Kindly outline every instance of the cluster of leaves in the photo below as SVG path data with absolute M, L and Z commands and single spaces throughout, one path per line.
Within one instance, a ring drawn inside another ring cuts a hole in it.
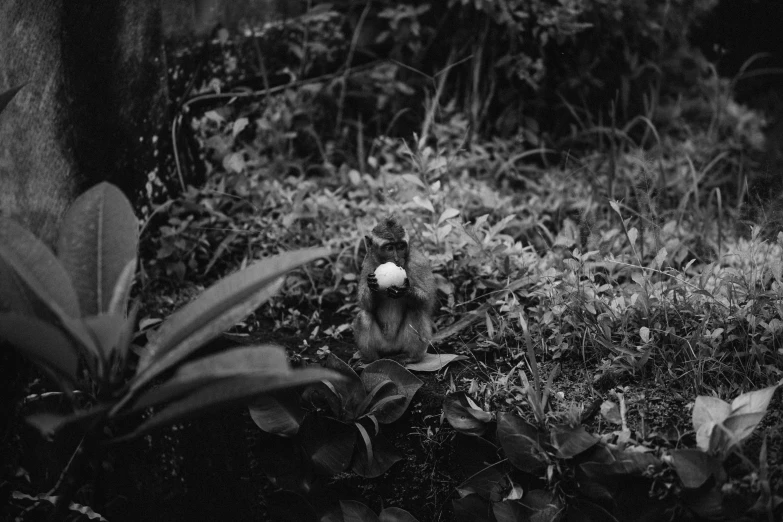
M 741 443 L 750 436 L 765 414 L 777 386 L 740 395 L 729 404 L 712 397 L 698 397 L 693 412 L 693 427 L 696 431 L 698 448 L 665 450 L 634 442 L 623 413 L 619 415 L 624 429 L 616 435 L 597 437 L 588 433 L 576 417 L 556 424 L 545 412 L 552 378 L 543 390 L 533 363 L 535 385 L 531 386 L 520 370 L 527 400 L 537 420 L 534 424 L 513 413 L 501 412 L 494 414 L 483 410 L 464 392 L 451 393 L 444 402 L 444 416 L 459 433 L 476 437 L 490 433 L 489 441 L 502 451 L 504 459 L 488 466 L 466 480 L 457 490 L 461 498 L 453 503 L 457 520 L 495 520 L 499 521 L 558 520 L 634 521 L 667 519 L 677 513 L 679 518 L 703 517 L 710 519 L 744 516 L 772 517 L 783 500 L 769 490 L 766 449 L 762 449 L 757 468 L 745 458 L 742 470 L 730 463 L 732 458 L 741 457 Z M 722 494 L 724 486 L 729 483 L 729 470 L 740 478 L 755 477 L 764 484 L 743 496 Z M 601 412 L 610 420 L 617 405 L 606 400 Z
M 159 427 L 179 422 L 230 404 L 247 402 L 262 394 L 341 376 L 326 369 L 291 370 L 283 349 L 269 345 L 242 347 L 198 358 L 197 349 L 246 316 L 281 288 L 285 272 L 329 254 L 328 248 L 304 250 L 271 257 L 223 279 L 164 321 L 143 348 L 134 372 L 130 355 L 135 331 L 137 306 L 128 314 L 128 300 L 135 273 L 139 225 L 128 200 L 115 186 L 102 182 L 75 200 L 62 221 L 56 255 L 28 231 L 8 218 L 0 218 L 0 337 L 39 365 L 55 381 L 74 410 L 71 414 L 35 413 L 26 419 L 47 437 L 76 432 L 85 437 L 77 454 L 83 459 L 94 459 L 98 445 L 108 440 L 115 442 L 137 437 Z M 68 508 L 76 483 L 84 477 L 72 477 L 60 498 L 58 509 Z M 77 399 L 81 394 L 89 398 L 85 409 Z M 154 407 L 154 413 L 143 419 L 140 414 Z
M 265 446 L 262 457 L 265 463 L 265 471 L 282 488 L 308 491 L 312 473 L 332 476 L 349 469 L 363 477 L 371 478 L 379 476 L 402 458 L 380 432 L 380 425 L 396 421 L 403 415 L 422 382 L 397 363 L 390 360 L 380 360 L 367 365 L 359 376 L 345 363 L 331 353 L 325 360 L 323 366 L 344 376 L 344 381 L 337 383 L 317 383 L 305 389 L 303 393 L 278 394 L 261 398 L 250 407 L 250 414 L 255 424 L 265 432 L 286 438 Z

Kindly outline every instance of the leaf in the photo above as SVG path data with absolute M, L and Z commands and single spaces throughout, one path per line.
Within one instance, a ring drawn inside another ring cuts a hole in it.
M 276 293 L 284 283 L 280 276 L 297 267 L 329 254 L 331 250 L 324 248 L 295 251 L 271 257 L 224 278 L 205 291 L 194 301 L 177 311 L 161 325 L 155 337 L 146 348 L 145 355 L 140 359 L 136 378 L 131 385 L 131 390 L 137 390 L 166 370 L 178 364 L 201 346 L 241 320 Z
M 334 374 L 322 369 L 308 368 L 287 372 L 281 372 L 277 375 L 240 375 L 235 377 L 219 379 L 206 384 L 155 413 L 138 427 L 132 433 L 117 440 L 127 440 L 139 437 L 157 428 L 186 420 L 236 404 L 250 402 L 262 394 L 303 385 L 323 379 L 331 378 Z
M 3 111 L 14 97 L 20 89 L 26 85 L 26 83 L 17 86 L 0 93 L 0 113 L 4 112 Z
M 379 516 L 379 522 L 419 522 L 416 518 L 407 511 L 396 507 L 389 507 L 382 511 Z
M 476 436 L 480 436 L 484 434 L 487 428 L 487 424 L 494 419 L 491 413 L 473 408 L 469 405 L 468 396 L 462 391 L 448 394 L 444 400 L 443 407 L 443 411 L 446 419 L 455 430 L 466 435 Z
M 74 318 L 81 317 L 77 295 L 64 268 L 48 247 L 27 230 L 10 219 L 0 217 L 0 257 L 33 292 L 38 299 L 58 318 L 64 315 Z
M 356 413 L 367 394 L 364 384 L 360 378 L 352 368 L 338 357 L 330 353 L 323 362 L 323 367 L 337 371 L 346 378 L 338 382 L 333 383 L 332 389 L 339 397 L 341 410 L 350 416 L 350 420 L 356 419 Z M 321 386 L 317 385 L 313 388 L 318 388 Z
M 445 221 L 453 218 L 459 216 L 460 212 L 458 209 L 452 208 L 447 208 L 440 216 L 438 220 L 437 225 L 439 225 Z
M 407 409 L 414 395 L 422 385 L 422 381 L 409 372 L 395 361 L 384 359 L 369 363 L 362 372 L 360 378 L 365 390 L 371 390 L 380 383 L 388 380 L 395 384 L 396 389 L 385 389 L 386 393 L 375 398 L 376 402 L 393 394 L 400 394 L 405 396 L 405 400 L 389 403 L 382 411 L 374 412 L 377 420 L 383 424 L 390 423 L 400 418 Z
M 622 425 L 622 420 L 620 412 L 619 407 L 614 401 L 606 400 L 601 404 L 600 411 L 601 416 L 607 421 L 616 425 Z
M 490 503 L 474 494 L 452 501 L 455 522 L 489 522 L 494 520 L 491 514 L 492 510 Z
M 573 427 L 566 425 L 553 426 L 550 436 L 552 444 L 557 450 L 557 456 L 561 458 L 571 458 L 585 452 L 599 442 L 599 439 L 585 430 L 584 426 L 580 426 Z
M 253 345 L 232 349 L 195 360 L 180 367 L 173 377 L 160 386 L 142 393 L 134 403 L 131 412 L 180 398 L 204 386 L 225 378 L 254 375 L 260 377 L 283 378 L 291 372 L 284 349 L 274 345 Z M 332 372 L 324 371 L 329 375 L 338 376 Z
M 514 522 L 528 520 L 527 511 L 518 501 L 503 501 L 492 503 L 493 513 L 497 522 Z
M 634 227 L 631 228 L 631 229 L 627 231 L 627 234 L 631 247 L 635 247 L 636 241 L 638 237 L 638 230 Z
M 412 198 L 413 203 L 422 208 L 429 211 L 434 214 L 435 210 L 429 198 L 423 198 L 417 195 Z
M 304 420 L 300 429 L 302 445 L 305 451 L 319 472 L 323 474 L 332 475 L 345 471 L 350 465 L 356 443 L 356 427 L 351 423 L 346 423 L 330 417 L 325 416 L 307 415 Z
M 762 389 L 741 394 L 734 399 L 731 404 L 731 411 L 730 415 L 733 416 L 740 414 L 759 413 L 765 413 L 773 396 L 778 387 L 777 385 Z
M 136 259 L 138 246 L 138 222 L 129 201 L 117 187 L 107 182 L 102 182 L 81 195 L 68 209 L 61 224 L 57 249 L 59 258 L 68 273 L 77 293 L 82 314 L 92 316 L 108 312 L 116 286 L 128 264 Z
M 442 354 L 426 353 L 424 359 L 423 359 L 417 363 L 406 364 L 405 367 L 408 370 L 424 372 L 432 372 L 439 371 L 452 362 L 469 359 L 466 356 L 454 354 Z
M 379 476 L 386 472 L 392 466 L 403 458 L 396 449 L 386 438 L 381 435 L 377 435 L 371 439 L 372 443 L 372 451 L 371 458 L 368 458 L 369 453 L 364 442 L 359 442 L 359 449 L 356 453 L 353 461 L 352 470 L 359 475 L 366 478 L 374 478 Z
M 379 519 L 372 510 L 362 503 L 355 501 L 342 501 L 341 499 L 340 504 L 344 522 L 378 522 Z
M 78 353 L 72 343 L 59 328 L 33 317 L 12 313 L 1 313 L 0 318 L 0 337 L 7 341 L 35 363 L 45 366 L 60 376 L 66 378 L 72 383 L 77 381 Z
M 137 264 L 137 260 L 135 258 L 129 262 L 121 272 L 114 288 L 107 313 L 114 314 L 125 314 L 130 295 L 130 290 L 135 278 L 135 272 Z
M 99 514 L 93 511 L 90 507 L 72 502 L 69 505 L 69 510 L 85 515 L 90 520 L 98 520 L 102 522 L 109 522 Z M 11 496 L 15 499 L 36 501 L 41 500 L 45 500 L 55 506 L 59 497 L 43 494 L 32 496 L 18 491 L 14 491 Z
M 518 469 L 531 474 L 536 474 L 542 471 L 549 463 L 549 458 L 542 445 L 544 434 L 520 417 L 510 413 L 500 413 L 498 417 L 498 427 L 497 432 L 498 440 L 510 462 Z
M 470 494 L 477 494 L 482 498 L 495 501 L 500 500 L 503 488 L 509 483 L 506 481 L 507 469 L 507 462 L 501 461 L 484 468 L 467 479 L 456 488 L 460 496 L 464 497 Z
M 698 396 L 695 402 L 692 414 L 692 421 L 694 430 L 699 431 L 701 426 L 708 422 L 721 423 L 731 412 L 731 406 L 724 401 L 715 397 L 703 396 Z
M 702 451 L 695 449 L 682 449 L 678 450 L 673 450 L 670 454 L 672 458 L 672 465 L 683 484 L 684 487 L 693 489 L 701 487 L 719 468 L 721 465 L 720 461 Z
M 765 412 L 759 412 L 755 413 L 749 413 L 729 416 L 723 423 L 723 427 L 730 432 L 734 440 L 732 446 L 740 443 L 750 436 L 764 417 Z
M 90 317 L 86 317 L 82 320 L 92 335 L 96 345 L 100 350 L 104 360 L 108 361 L 112 353 L 118 348 L 120 339 L 126 324 L 126 319 L 121 315 L 102 314 Z
M 304 417 L 304 412 L 298 404 L 299 397 L 297 393 L 275 393 L 260 397 L 248 407 L 251 418 L 258 427 L 265 432 L 290 438 L 298 432 Z
M 428 187 L 421 181 L 419 177 L 413 174 L 403 174 L 399 177 L 407 182 L 418 186 L 425 189 Z

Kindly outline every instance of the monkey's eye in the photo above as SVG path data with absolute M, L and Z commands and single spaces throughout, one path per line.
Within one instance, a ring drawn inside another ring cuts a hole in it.
M 390 243 L 385 245 L 384 245 L 383 249 L 387 252 L 393 252 L 395 249 L 395 245 Z

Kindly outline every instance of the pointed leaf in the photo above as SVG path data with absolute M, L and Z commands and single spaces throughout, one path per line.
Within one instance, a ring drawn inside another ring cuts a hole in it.
M 552 444 L 557 450 L 558 457 L 563 458 L 571 458 L 586 451 L 599 442 L 599 439 L 593 435 L 588 433 L 583 426 L 572 427 L 567 425 L 560 425 L 553 428 L 551 432 L 551 438 Z
M 38 299 L 58 318 L 65 315 L 75 318 L 81 317 L 77 295 L 66 271 L 48 247 L 41 242 L 30 232 L 10 219 L 0 217 L 0 257 L 33 292 Z
M 118 440 L 137 438 L 157 428 L 190 419 L 209 412 L 219 410 L 231 405 L 251 402 L 261 394 L 304 385 L 318 380 L 332 378 L 334 373 L 321 369 L 310 368 L 287 372 L 282 372 L 277 375 L 244 375 L 219 379 L 200 388 L 156 412 L 132 433 Z
M 754 413 L 738 414 L 733 414 L 724 421 L 723 425 L 731 434 L 734 440 L 733 444 L 739 444 L 752 434 L 765 415 L 765 412 L 756 412 Z
M 340 501 L 341 508 L 344 522 L 378 522 L 379 520 L 375 513 L 365 505 L 356 501 Z
M 162 324 L 155 338 L 147 347 L 146 354 L 139 363 L 137 374 L 140 378 L 132 385 L 134 389 L 145 384 L 165 370 L 177 364 L 199 347 L 241 320 L 277 292 L 282 284 L 279 278 L 288 271 L 319 258 L 329 255 L 330 249 L 317 248 L 290 252 L 263 260 L 245 269 L 224 278 L 208 289 L 193 302 L 180 309 Z
M 492 502 L 493 513 L 497 522 L 515 522 L 529 520 L 528 511 L 517 501 Z
M 108 360 L 112 353 L 118 348 L 120 339 L 126 326 L 126 319 L 121 315 L 100 314 L 100 315 L 84 318 L 83 321 L 91 333 L 97 347 L 101 350 L 104 360 Z
M 201 358 L 183 365 L 177 371 L 174 376 L 163 384 L 142 393 L 134 403 L 131 411 L 137 411 L 182 397 L 204 386 L 215 382 L 219 379 L 246 375 L 259 377 L 268 376 L 275 378 L 289 374 L 290 370 L 284 349 L 274 345 L 255 345 L 232 349 Z
M 136 259 L 138 244 L 138 222 L 129 201 L 117 187 L 106 181 L 94 186 L 75 200 L 66 213 L 61 224 L 57 250 L 58 256 L 69 275 L 78 295 L 81 310 L 84 315 L 95 315 L 108 312 L 115 288 L 128 263 Z
M 356 429 L 353 424 L 345 423 L 329 417 L 323 416 L 307 415 L 300 429 L 302 445 L 319 472 L 323 474 L 332 475 L 345 471 L 350 464 L 356 444 Z
M 692 414 L 692 421 L 694 430 L 698 431 L 702 425 L 708 422 L 720 423 L 731 413 L 731 406 L 726 402 L 714 397 L 706 396 L 698 396 L 695 402 Z
M 465 355 L 449 354 L 444 354 L 426 353 L 424 359 L 416 363 L 405 364 L 405 368 L 412 371 L 427 372 L 433 372 L 441 370 L 450 363 L 462 360 L 466 360 L 468 359 Z
M 508 470 L 506 461 L 500 461 L 481 470 L 470 477 L 458 486 L 457 490 L 460 496 L 464 497 L 470 494 L 477 494 L 482 498 L 497 501 L 501 499 L 502 489 L 509 484 L 506 480 Z
M 364 442 L 359 442 L 353 463 L 352 470 L 359 475 L 366 478 L 375 478 L 385 473 L 388 469 L 402 458 L 397 450 L 386 438 L 380 435 L 371 438 L 372 444 L 372 454 L 370 455 Z
M 443 411 L 446 419 L 455 430 L 466 435 L 476 436 L 480 436 L 484 434 L 487 428 L 487 424 L 494 419 L 491 413 L 476 409 L 470 406 L 467 395 L 462 391 L 448 394 L 444 400 L 443 407 Z
M 460 499 L 452 501 L 455 522 L 489 522 L 494 520 L 492 514 L 492 508 L 489 502 L 479 497 L 478 495 L 472 494 Z
M 778 387 L 776 385 L 762 389 L 741 394 L 732 401 L 731 406 L 731 416 L 740 414 L 759 413 L 764 414 L 766 411 L 773 396 Z
M 0 258 L 0 312 L 15 312 L 24 315 L 37 315 L 35 305 L 36 300 L 32 291 L 24 284 L 11 267 Z
M 77 379 L 78 353 L 72 343 L 59 328 L 33 317 L 12 313 L 2 313 L 0 317 L 0 338 L 4 339 L 33 361 L 50 369 L 60 376 L 74 383 Z
M 718 470 L 721 465 L 719 460 L 702 451 L 694 449 L 682 449 L 671 451 L 672 464 L 684 487 L 695 489 L 700 487 Z
M 333 383 L 332 390 L 336 393 L 339 398 L 341 411 L 340 414 L 348 417 L 344 420 L 355 420 L 357 411 L 367 395 L 367 392 L 362 381 L 349 365 L 333 354 L 329 354 L 323 362 L 323 367 L 337 371 L 346 377 L 343 381 Z
M 122 314 L 126 313 L 127 306 L 130 296 L 130 290 L 134 281 L 137 262 L 135 258 L 130 261 L 121 272 L 119 276 L 113 291 L 112 297 L 110 301 L 108 311 L 109 313 Z
M 298 403 L 299 399 L 298 393 L 281 393 L 263 395 L 249 406 L 249 411 L 251 418 L 260 429 L 265 432 L 290 438 L 298 432 L 304 417 L 304 412 Z
M 544 435 L 535 427 L 516 415 L 509 413 L 501 413 L 498 417 L 498 427 L 497 432 L 498 440 L 512 465 L 521 470 L 532 474 L 536 474 L 542 471 L 549 464 L 549 458 L 542 446 Z
M 384 388 L 385 394 L 379 393 L 376 398 L 376 402 L 386 397 L 399 394 L 405 396 L 405 400 L 386 403 L 382 411 L 374 411 L 377 421 L 383 424 L 390 423 L 400 418 L 406 410 L 416 392 L 423 384 L 421 380 L 416 377 L 395 361 L 384 359 L 368 364 L 364 369 L 360 377 L 366 391 L 371 390 L 380 383 L 387 381 L 393 382 L 396 388 Z

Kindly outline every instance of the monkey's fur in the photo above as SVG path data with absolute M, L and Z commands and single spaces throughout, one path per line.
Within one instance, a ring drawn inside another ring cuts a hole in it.
M 381 358 L 390 358 L 402 363 L 418 362 L 423 358 L 433 334 L 432 312 L 435 306 L 435 282 L 428 259 L 419 251 L 410 247 L 407 233 L 394 217 L 388 217 L 378 224 L 365 239 L 368 251 L 363 263 L 358 290 L 359 313 L 353 323 L 354 337 L 363 361 L 368 362 Z M 392 287 L 380 291 L 374 272 L 378 266 L 390 261 L 405 269 L 407 277 L 403 287 Z

